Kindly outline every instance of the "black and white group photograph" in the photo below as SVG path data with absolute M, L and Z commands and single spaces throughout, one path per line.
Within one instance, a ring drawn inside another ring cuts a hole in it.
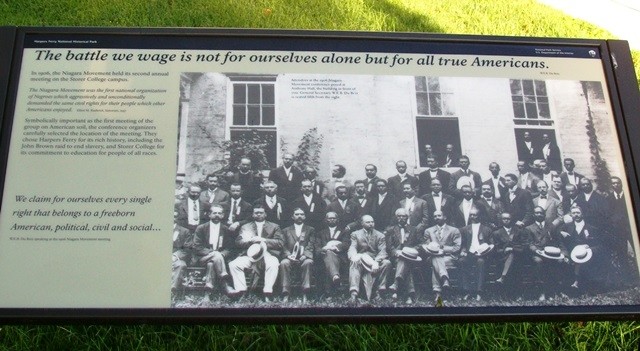
M 619 140 L 606 87 L 599 81 L 540 80 L 514 78 L 320 74 L 258 74 L 206 72 L 181 74 L 179 126 L 171 276 L 171 308 L 212 308 L 475 307 L 632 305 L 640 303 L 637 232 Z

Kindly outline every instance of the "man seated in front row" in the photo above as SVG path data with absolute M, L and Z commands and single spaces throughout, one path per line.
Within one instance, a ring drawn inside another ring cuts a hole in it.
M 346 254 L 350 244 L 350 234 L 338 226 L 338 215 L 331 211 L 326 213 L 325 219 L 326 227 L 318 232 L 317 231 L 315 248 L 318 259 L 322 258 L 327 276 L 331 285 L 328 290 L 329 295 L 333 295 L 337 290 L 340 284 L 340 267 L 343 262 L 346 263 L 347 259 Z
M 442 211 L 435 211 L 433 215 L 436 225 L 429 228 L 425 231 L 424 237 L 425 241 L 423 247 L 424 251 L 431 257 L 432 269 L 432 287 L 437 303 L 441 298 L 442 288 L 450 288 L 448 268 L 452 268 L 461 248 L 461 236 L 460 231 L 456 228 L 446 224 L 446 218 Z
M 349 279 L 350 283 L 351 302 L 356 302 L 359 291 L 361 280 L 366 278 L 365 284 L 371 284 L 364 288 L 372 289 L 378 279 L 378 292 L 381 296 L 386 290 L 386 285 L 388 270 L 391 262 L 386 258 L 388 257 L 385 238 L 384 234 L 374 229 L 375 224 L 373 218 L 369 215 L 364 215 L 361 219 L 362 229 L 355 231 L 351 233 L 351 243 L 348 252 L 348 257 L 350 261 Z
M 283 302 L 287 302 L 290 294 L 291 271 L 292 267 L 299 267 L 302 280 L 303 304 L 307 302 L 307 296 L 311 287 L 311 271 L 313 264 L 313 248 L 315 232 L 313 228 L 305 223 L 305 212 L 300 208 L 294 208 L 292 217 L 294 224 L 288 227 L 283 230 L 283 242 L 282 259 L 280 263 L 279 270 L 282 286 Z
M 206 266 L 205 287 L 205 300 L 210 300 L 210 294 L 218 277 L 226 294 L 230 296 L 235 294 L 235 290 L 230 285 L 230 277 L 227 271 L 225 261 L 229 260 L 231 256 L 235 239 L 232 232 L 221 222 L 224 218 L 224 208 L 220 205 L 215 204 L 211 206 L 209 214 L 209 221 L 197 227 L 194 236 L 194 245 L 197 258 L 199 263 Z
M 420 237 L 415 227 L 411 226 L 407 223 L 408 219 L 408 214 L 404 208 L 398 208 L 395 213 L 397 224 L 386 229 L 385 234 L 387 241 L 387 246 L 391 262 L 396 267 L 394 283 L 388 288 L 392 293 L 392 300 L 398 300 L 398 292 L 404 291 L 407 296 L 406 304 L 412 304 L 415 299 L 415 291 L 412 270 L 415 266 L 415 262 L 422 261 L 417 249 L 419 245 Z
M 239 294 L 243 294 L 247 289 L 245 271 L 247 269 L 257 269 L 260 273 L 264 275 L 264 286 L 263 291 L 265 295 L 265 301 L 270 302 L 273 291 L 273 286 L 277 278 L 279 263 L 278 258 L 282 249 L 283 243 L 282 233 L 280 227 L 276 224 L 266 221 L 266 212 L 263 207 L 257 206 L 253 208 L 253 221 L 243 225 L 240 229 L 238 237 L 236 239 L 236 246 L 245 251 L 238 257 L 229 263 L 229 267 L 230 273 L 233 279 L 234 287 Z

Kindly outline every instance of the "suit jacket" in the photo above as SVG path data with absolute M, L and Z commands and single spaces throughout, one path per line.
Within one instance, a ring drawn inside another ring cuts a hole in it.
M 449 154 L 445 153 L 441 156 L 439 163 L 439 167 L 458 167 L 459 165 L 459 159 L 461 155 L 457 153 L 453 153 Z
M 210 230 L 211 222 L 209 221 L 197 227 L 194 233 L 194 245 L 197 256 L 205 256 L 213 251 L 214 251 L 213 246 L 210 242 Z M 235 236 L 233 232 L 229 230 L 227 226 L 220 222 L 219 240 L 218 239 L 216 251 L 220 252 L 228 262 L 230 259 L 231 254 L 235 249 Z
M 370 196 L 366 196 L 363 198 L 359 198 L 355 196 L 348 200 L 355 204 L 355 206 L 357 210 L 357 214 L 356 219 L 359 220 L 362 216 L 367 214 L 370 215 L 371 213 L 371 209 L 373 201 L 371 197 Z
M 310 225 L 316 229 L 320 229 L 324 223 L 324 218 L 327 212 L 326 207 L 327 207 L 325 201 L 317 195 L 313 194 L 310 206 L 308 205 L 303 196 L 298 197 L 293 203 L 291 207 L 292 210 L 299 207 L 305 212 L 306 218 L 306 222 Z
M 416 188 L 419 186 L 419 182 L 417 178 L 405 173 L 406 175 L 405 179 L 401 180 L 400 176 L 396 174 L 395 176 L 388 178 L 387 183 L 388 181 L 388 191 L 393 194 L 396 199 L 402 199 L 405 197 L 403 191 L 403 186 L 407 183 L 412 185 L 412 187 Z
M 491 177 L 483 182 L 482 184 L 485 185 L 489 185 L 494 193 L 494 198 L 497 194 L 501 195 L 499 200 L 503 200 L 502 196 L 507 192 L 507 187 L 505 184 L 505 178 L 501 176 L 498 179 L 498 189 L 495 189 L 495 186 L 493 181 L 493 177 Z
M 533 222 L 533 202 L 530 193 L 516 186 L 515 193 L 514 191 L 515 197 L 511 200 L 508 191 L 505 195 L 504 201 L 505 207 L 505 212 L 512 214 L 512 220 L 514 224 L 518 221 L 522 221 L 526 227 Z
M 349 247 L 350 243 L 350 234 L 341 228 L 340 227 L 336 227 L 334 234 L 338 236 L 335 239 L 331 237 L 329 227 L 325 227 L 325 228 L 321 230 L 316 232 L 316 241 L 314 245 L 315 251 L 316 249 L 316 254 L 320 254 L 322 249 L 329 241 L 333 240 L 337 240 L 342 243 L 337 246 L 340 253 L 346 253 Z
M 457 186 L 459 181 L 461 177 L 465 176 L 464 170 L 460 169 L 451 174 L 449 185 L 449 193 L 457 199 L 462 199 L 462 193 Z M 473 181 L 473 186 L 474 194 L 476 197 L 480 195 L 482 182 L 481 177 L 478 173 L 468 169 L 468 173 L 467 177 L 470 177 Z
M 259 205 L 264 207 L 266 212 L 266 220 L 277 224 L 281 226 L 285 226 L 289 224 L 291 219 L 291 209 L 288 201 L 284 198 L 276 195 L 276 204 L 272 209 L 268 204 L 266 200 L 266 196 L 263 195 L 258 199 L 254 203 L 254 205 Z
M 419 232 L 423 231 L 428 225 L 430 218 L 429 212 L 426 201 L 415 196 L 414 195 L 413 200 L 413 208 L 409 214 L 409 219 L 408 223 L 416 228 Z M 407 198 L 405 198 L 399 202 L 399 208 L 406 208 Z
M 202 203 L 209 204 L 209 207 L 214 204 L 219 205 L 228 210 L 229 203 L 230 197 L 229 193 L 225 191 L 218 187 L 212 192 L 208 189 L 201 192 L 200 196 L 200 200 Z
M 323 198 L 323 199 L 327 197 L 327 189 L 325 185 L 322 181 L 314 179 L 315 180 L 311 180 L 312 184 L 313 192 L 321 198 Z
M 529 248 L 533 254 L 537 250 L 543 250 L 545 246 L 552 246 L 559 247 L 564 255 L 566 256 L 568 253 L 562 239 L 556 231 L 557 226 L 550 221 L 544 221 L 544 228 L 542 228 L 535 222 L 524 229 L 528 238 Z
M 459 200 L 455 205 L 453 209 L 453 217 L 452 222 L 454 227 L 461 228 L 469 224 L 468 222 L 468 218 L 465 218 L 464 213 L 463 204 L 463 200 Z M 476 199 L 472 199 L 472 204 L 471 209 L 476 209 L 478 212 L 478 216 L 481 223 L 486 223 L 487 219 L 486 210 L 484 206 Z
M 250 171 L 248 174 L 242 174 L 236 171 L 233 176 L 229 185 L 234 183 L 238 183 L 242 185 L 243 193 L 242 197 L 251 203 L 261 196 L 262 190 L 261 192 L 262 177 Z
M 189 217 L 189 212 L 188 201 L 192 201 L 189 197 L 185 197 L 187 198 L 182 199 L 179 203 L 175 205 L 175 209 L 178 213 L 177 222 L 181 227 L 188 228 L 192 227 L 190 230 L 194 231 L 197 226 L 190 226 L 188 221 Z M 206 214 L 209 208 L 208 204 L 202 203 L 199 199 L 195 201 L 198 203 L 199 209 L 199 221 L 198 225 L 207 222 L 208 218 Z
M 289 202 L 291 202 L 301 195 L 301 183 L 304 177 L 301 171 L 294 166 L 291 167 L 290 172 L 290 179 L 287 175 L 283 165 L 272 170 L 269 175 L 269 180 L 277 184 L 278 188 L 278 194 Z
M 425 245 L 431 242 L 435 242 L 443 246 L 443 253 L 451 255 L 458 255 L 460 251 L 462 242 L 460 230 L 456 228 L 445 224 L 442 229 L 441 239 L 439 241 L 437 234 L 438 230 L 438 226 L 433 226 L 425 230 L 423 241 Z
M 383 200 L 379 205 L 378 202 L 379 194 L 378 194 L 371 198 L 371 202 L 370 213 L 374 219 L 375 223 L 375 228 L 380 231 L 383 230 L 394 223 L 395 219 L 395 211 L 398 207 L 398 200 L 389 192 L 387 192 Z
M 350 238 L 351 242 L 348 251 L 348 258 L 351 259 L 356 254 L 367 254 L 379 262 L 388 258 L 388 255 L 386 245 L 386 238 L 382 233 L 374 229 L 373 228 L 371 238 L 369 235 L 364 229 L 360 229 L 351 233 Z
M 253 212 L 253 206 L 242 198 L 238 206 L 240 210 L 235 212 L 232 217 L 234 222 L 239 222 L 241 226 L 251 221 Z M 224 221 L 228 224 L 232 224 L 229 220 L 232 209 L 233 200 L 231 197 L 228 211 L 225 215 Z
M 504 205 L 502 201 L 494 198 L 492 198 L 490 204 L 485 198 L 481 196 L 477 201 L 484 209 L 486 217 L 485 222 L 495 229 L 502 225 L 500 215 L 505 212 Z
M 569 174 L 565 171 L 560 174 L 560 178 L 562 182 L 563 186 L 565 186 L 568 184 L 574 184 L 569 182 Z M 574 172 L 573 176 L 578 179 L 575 182 L 576 185 L 579 184 L 580 180 L 585 177 L 583 175 L 579 173 L 574 171 L 573 174 Z
M 359 206 L 354 202 L 350 200 L 346 200 L 346 203 L 344 209 L 337 198 L 326 207 L 326 212 L 335 212 L 338 217 L 338 227 L 343 228 L 351 233 L 355 228 L 359 228 L 360 222 L 358 217 L 358 213 L 360 212 Z
M 598 249 L 601 245 L 601 235 L 599 229 L 585 222 L 585 225 L 579 233 L 576 229 L 575 223 L 564 224 L 559 231 L 569 233 L 569 236 L 563 239 L 564 244 L 569 251 L 573 250 L 574 246 L 586 244 L 591 248 L 595 254 Z
M 594 190 L 588 201 L 584 194 L 579 194 L 583 201 L 583 207 L 582 207 L 584 219 L 596 227 L 604 229 L 610 225 L 610 217 L 609 202 L 604 196 Z
M 545 152 L 545 145 L 540 145 L 539 149 L 541 158 L 547 161 L 549 168 L 556 171 L 562 171 L 562 164 L 561 160 L 560 151 L 557 145 L 552 141 L 548 146 L 547 155 Z
M 293 253 L 294 247 L 296 243 L 303 246 L 303 255 L 310 259 L 313 259 L 315 236 L 315 231 L 313 227 L 303 224 L 300 237 L 296 236 L 294 224 L 282 230 L 283 240 L 283 247 L 281 259 L 286 258 Z
M 566 190 L 562 189 L 559 194 L 555 189 L 551 188 L 549 188 L 548 193 L 549 197 L 556 199 L 562 204 L 564 198 L 568 196 Z M 562 198 L 560 197 L 561 195 L 562 197 Z
M 509 234 L 503 226 L 493 232 L 492 235 L 494 242 L 496 246 L 496 252 L 503 253 L 507 247 L 511 247 L 514 252 L 522 252 L 529 247 L 529 238 L 526 232 L 514 225 L 511 229 Z
M 387 249 L 389 256 L 393 258 L 397 257 L 398 251 L 402 250 L 403 247 L 407 247 L 418 248 L 420 244 L 422 234 L 418 233 L 415 227 L 408 225 L 404 226 L 406 239 L 403 244 L 402 239 L 401 226 L 397 225 L 390 226 L 385 230 L 384 234 L 386 238 Z
M 423 195 L 431 193 L 431 181 L 433 180 L 430 170 L 426 170 L 418 175 L 419 185 L 418 196 L 422 197 Z M 446 192 L 448 188 L 450 182 L 451 174 L 439 168 L 436 172 L 436 176 L 435 178 L 439 180 L 442 186 L 442 190 Z
M 250 239 L 257 236 L 265 238 L 265 243 L 270 254 L 277 258 L 279 257 L 283 247 L 283 236 L 280 227 L 276 224 L 271 222 L 265 221 L 261 233 L 257 233 L 257 226 L 255 221 L 253 221 L 243 225 L 240 229 L 240 231 L 236 239 L 235 243 L 237 247 L 243 250 L 242 255 L 246 255 L 246 251 L 251 245 Z
M 529 171 L 525 179 L 522 174 L 518 174 L 518 180 L 517 187 L 527 191 L 534 197 L 538 195 L 537 184 L 541 179 Z M 523 189 L 523 182 L 525 184 Z
M 560 225 L 563 221 L 564 212 L 560 201 L 548 195 L 546 205 L 542 206 L 545 210 L 545 221 L 552 222 L 554 226 Z M 533 202 L 534 208 L 538 206 L 541 200 L 539 195 L 532 200 Z
M 183 260 L 188 260 L 192 250 L 193 246 L 193 236 L 189 230 L 177 224 L 174 229 L 174 233 L 178 232 L 177 236 L 175 240 L 173 240 L 173 253 L 178 259 Z
M 472 226 L 471 224 L 464 227 L 460 228 L 461 240 L 461 252 L 467 252 L 468 254 L 473 238 Z M 478 240 L 480 245 L 484 243 L 489 244 L 493 244 L 492 229 L 488 226 L 481 224 L 480 225 L 478 233 Z
M 446 217 L 447 224 L 452 225 L 453 223 L 455 210 L 456 200 L 450 195 L 440 192 L 441 200 L 441 210 Z M 427 226 L 428 227 L 435 225 L 435 221 L 433 219 L 433 215 L 436 210 L 435 199 L 434 201 L 433 192 L 428 194 L 424 195 L 420 198 L 425 200 L 427 204 L 427 209 L 429 216 L 429 222 Z
M 373 179 L 366 178 L 362 180 L 365 184 L 365 188 L 367 189 L 367 194 L 371 197 L 378 194 L 378 191 L 376 186 L 376 182 L 382 178 L 377 177 L 376 175 Z
M 534 160 L 540 158 L 540 151 L 538 145 L 531 140 L 531 145 L 530 149 L 525 143 L 524 139 L 520 139 L 517 144 L 518 156 L 519 160 L 525 161 L 527 164 L 531 164 Z

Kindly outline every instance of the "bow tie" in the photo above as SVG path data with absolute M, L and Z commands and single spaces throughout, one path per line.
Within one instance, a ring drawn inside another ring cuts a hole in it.
M 547 197 L 548 196 L 542 195 L 540 195 L 540 199 L 546 199 Z

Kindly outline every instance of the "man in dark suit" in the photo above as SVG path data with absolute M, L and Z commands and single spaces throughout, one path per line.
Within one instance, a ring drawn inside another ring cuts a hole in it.
M 327 212 L 331 211 L 336 213 L 338 216 L 338 226 L 342 228 L 349 233 L 356 229 L 359 229 L 359 221 L 357 216 L 360 210 L 356 202 L 352 201 L 348 198 L 348 191 L 346 187 L 341 185 L 336 188 L 336 199 L 329 204 L 326 209 Z
M 609 231 L 609 237 L 605 241 L 612 251 L 616 265 L 620 267 L 619 271 L 613 272 L 619 284 L 630 286 L 634 286 L 638 284 L 638 270 L 635 258 L 636 257 L 630 225 L 625 193 L 623 189 L 623 185 L 622 180 L 615 176 L 611 178 L 611 191 L 608 196 L 611 219 L 610 221 L 612 227 Z
M 556 143 L 552 141 L 548 133 L 544 133 L 542 136 L 542 141 L 540 149 L 541 158 L 544 159 L 552 170 L 559 172 L 561 171 L 561 158 L 559 149 Z
M 501 169 L 498 163 L 492 161 L 489 165 L 489 170 L 492 176 L 481 184 L 486 185 L 490 185 L 492 193 L 491 197 L 498 200 L 502 200 L 502 196 L 506 191 L 506 186 L 504 181 L 504 177 L 499 174 Z
M 454 218 L 455 204 L 456 203 L 455 199 L 451 196 L 442 192 L 442 182 L 437 179 L 433 179 L 431 183 L 431 193 L 423 195 L 422 198 L 427 204 L 427 209 L 429 216 L 429 221 L 426 227 L 431 227 L 435 225 L 435 221 L 432 214 L 436 211 L 442 211 L 447 219 L 448 224 L 452 225 L 452 219 Z
M 251 204 L 243 199 L 243 187 L 239 184 L 235 183 L 230 185 L 230 205 L 229 212 L 226 219 L 226 222 L 230 230 L 237 233 L 241 226 L 249 222 L 253 213 L 253 209 Z
M 494 191 L 491 185 L 484 183 L 481 188 L 482 194 L 480 198 L 476 201 L 484 208 L 485 218 L 485 224 L 489 226 L 494 230 L 500 227 L 502 223 L 500 216 L 504 211 L 504 206 L 501 200 L 494 198 Z
M 289 203 L 285 198 L 278 196 L 279 192 L 279 186 L 274 182 L 270 180 L 264 183 L 263 188 L 264 195 L 255 201 L 253 205 L 258 205 L 265 208 L 267 217 L 266 220 L 277 224 L 282 227 L 287 226 L 290 222 L 290 210 Z
M 602 229 L 608 228 L 610 224 L 610 212 L 608 206 L 608 202 L 604 196 L 594 190 L 591 180 L 585 177 L 580 180 L 579 188 L 582 193 L 580 196 L 583 198 L 584 202 L 582 206 L 583 216 L 589 223 Z
M 386 246 L 386 239 L 384 234 L 374 229 L 374 220 L 370 215 L 364 215 L 361 220 L 361 229 L 351 233 L 350 238 L 351 242 L 347 254 L 350 261 L 349 278 L 350 286 L 351 302 L 356 302 L 359 291 L 361 280 L 363 276 L 372 275 L 372 284 L 371 288 L 377 284 L 379 297 L 386 292 L 387 286 L 387 276 L 389 271 L 390 263 Z M 364 266 L 361 255 L 367 255 L 374 260 L 369 272 Z
M 312 166 L 307 166 L 303 173 L 304 179 L 309 180 L 312 186 L 313 192 L 321 198 L 326 198 L 326 194 L 327 190 L 324 183 L 317 179 L 317 172 Z
M 460 169 L 452 173 L 449 184 L 449 193 L 458 200 L 462 198 L 462 193 L 460 189 L 464 185 L 470 186 L 474 193 L 474 196 L 480 196 L 480 188 L 482 183 L 481 176 L 476 172 L 469 169 L 470 163 L 469 157 L 465 155 L 459 157 L 459 161 Z
M 454 151 L 454 146 L 451 144 L 447 144 L 445 147 L 445 152 L 442 156 L 440 163 L 440 166 L 443 167 L 447 168 L 452 167 L 457 167 L 460 165 L 458 164 L 459 160 L 460 154 Z
M 367 164 L 365 167 L 366 178 L 362 180 L 366 189 L 366 193 L 370 198 L 377 194 L 376 182 L 380 179 L 377 175 L 377 167 L 372 164 Z
M 575 167 L 575 161 L 571 158 L 565 158 L 563 163 L 566 171 L 561 173 L 560 176 L 562 182 L 565 186 L 569 184 L 573 185 L 578 186 L 580 181 L 584 176 L 579 173 L 574 171 Z
M 171 286 L 173 298 L 177 298 L 177 295 L 181 293 L 182 283 L 187 265 L 191 261 L 193 245 L 193 236 L 189 230 L 183 227 L 178 224 L 178 212 L 174 210 L 173 242 L 172 267 L 172 284 Z
M 485 270 L 485 265 L 486 257 L 482 255 L 481 245 L 493 245 L 492 230 L 489 226 L 480 223 L 479 210 L 474 208 L 469 212 L 469 225 L 460 228 L 461 242 L 460 260 L 463 272 L 463 288 L 467 294 L 476 294 L 476 301 L 480 301 L 486 275 Z M 471 284 L 475 281 L 475 287 Z
M 533 205 L 532 198 L 529 192 L 518 187 L 518 178 L 513 174 L 507 174 L 505 177 L 505 184 L 507 187 L 507 191 L 504 196 L 505 211 L 511 214 L 513 223 L 520 228 L 524 228 L 533 222 Z
M 201 187 L 194 185 L 190 185 L 188 192 L 188 196 L 180 201 L 176 206 L 177 214 L 178 212 L 177 222 L 180 226 L 188 229 L 192 234 L 197 226 L 207 221 L 208 203 L 204 203 L 200 201 Z
M 338 226 L 338 215 L 334 212 L 330 211 L 326 213 L 325 220 L 326 225 L 325 228 L 317 232 L 316 241 L 314 247 L 316 251 L 316 257 L 322 258 L 327 276 L 331 285 L 327 292 L 330 295 L 336 291 L 340 284 L 341 265 L 346 265 L 347 259 L 347 253 L 350 243 L 350 234 Z
M 461 247 L 461 236 L 460 231 L 456 228 L 446 224 L 446 218 L 441 210 L 433 213 L 436 225 L 427 229 L 424 234 L 424 242 L 423 246 L 428 248 L 430 243 L 436 243 L 432 245 L 439 247 L 439 252 L 434 254 L 429 252 L 425 249 L 431 262 L 432 270 L 432 288 L 435 295 L 436 302 L 439 302 L 443 287 L 444 289 L 450 288 L 448 269 L 453 267 L 458 258 Z
M 529 257 L 528 242 L 528 238 L 524 230 L 514 225 L 513 225 L 511 213 L 505 212 L 500 215 L 501 221 L 501 227 L 492 233 L 493 240 L 496 246 L 495 251 L 498 260 L 503 262 L 500 278 L 495 283 L 509 285 L 505 291 L 512 293 L 519 280 L 511 277 L 517 276 L 517 271 L 521 268 L 523 264 Z
M 264 286 L 263 291 L 265 295 L 265 301 L 270 302 L 273 291 L 273 287 L 278 276 L 279 262 L 278 258 L 281 254 L 283 245 L 283 238 L 281 230 L 277 224 L 266 221 L 266 213 L 264 208 L 257 206 L 253 208 L 253 221 L 243 225 L 240 229 L 240 232 L 236 239 L 235 245 L 244 252 L 241 255 L 229 263 L 229 270 L 233 280 L 234 287 L 239 294 L 245 293 L 247 289 L 246 281 L 245 270 L 252 269 L 257 271 L 264 276 Z M 247 256 L 247 250 L 254 244 L 258 244 L 261 249 L 260 254 L 253 257 Z
M 224 216 L 224 210 L 222 206 L 215 204 L 211 206 L 209 214 L 209 221 L 197 227 L 194 234 L 194 243 L 195 251 L 199 264 L 207 267 L 205 279 L 205 300 L 210 300 L 210 293 L 213 291 L 216 280 L 221 281 L 224 291 L 228 295 L 233 295 L 237 292 L 230 285 L 230 276 L 227 271 L 225 263 L 231 260 L 235 244 L 235 238 L 232 231 L 228 230 L 228 227 L 222 223 Z
M 355 191 L 353 197 L 349 200 L 355 204 L 357 209 L 356 217 L 359 218 L 366 214 L 371 214 L 370 208 L 371 210 L 372 201 L 370 196 L 367 192 L 365 182 L 361 180 L 357 180 L 359 181 L 354 182 Z
M 395 210 L 397 209 L 399 200 L 396 200 L 394 196 L 388 190 L 387 181 L 383 179 L 379 179 L 376 184 L 377 194 L 371 200 L 370 214 L 374 219 L 376 230 L 382 231 L 392 224 L 395 218 Z
M 407 223 L 408 215 L 405 209 L 401 208 L 395 210 L 396 224 L 387 228 L 384 233 L 387 243 L 386 243 L 392 267 L 395 267 L 395 278 L 393 284 L 388 288 L 392 293 L 392 300 L 398 300 L 398 292 L 404 292 L 407 296 L 406 304 L 412 304 L 415 299 L 415 288 L 413 278 L 413 269 L 420 258 L 406 257 L 402 254 L 402 249 L 406 247 L 418 250 L 422 235 L 417 232 L 415 227 L 411 226 Z
M 252 169 L 252 161 L 248 158 L 242 158 L 238 167 L 238 171 L 233 174 L 230 179 L 230 184 L 238 184 L 242 185 L 243 192 L 243 196 L 247 202 L 251 203 L 260 197 L 261 191 L 262 177 L 259 175 L 254 173 Z
M 301 182 L 303 179 L 303 175 L 301 171 L 293 165 L 294 157 L 291 153 L 284 153 L 282 166 L 272 169 L 269 175 L 269 180 L 274 182 L 278 187 L 280 196 L 284 198 L 289 204 L 299 197 L 301 189 Z
M 219 185 L 219 177 L 214 174 L 209 174 L 206 178 L 208 185 L 208 189 L 201 192 L 200 197 L 200 202 L 211 205 L 216 204 L 223 206 L 224 209 L 228 208 L 230 196 L 229 193 L 221 189 Z
M 404 199 L 399 202 L 399 207 L 404 208 L 407 212 L 409 217 L 408 222 L 411 225 L 416 227 L 417 232 L 422 233 L 427 228 L 430 217 L 426 201 L 415 196 L 416 189 L 406 182 L 403 189 Z
M 288 227 L 283 230 L 283 247 L 279 269 L 280 279 L 282 286 L 283 302 L 287 302 L 290 294 L 291 273 L 292 267 L 299 267 L 302 283 L 302 301 L 305 305 L 311 288 L 311 270 L 313 266 L 314 238 L 314 228 L 305 224 L 305 212 L 300 208 L 295 208 L 292 215 L 293 225 Z
M 397 174 L 387 179 L 389 191 L 396 199 L 400 199 L 404 198 L 404 194 L 403 189 L 404 184 L 409 184 L 416 189 L 419 186 L 417 178 L 406 173 L 408 167 L 404 161 L 401 160 L 396 162 L 396 166 Z
M 301 183 L 301 188 L 302 196 L 295 200 L 291 207 L 295 208 L 298 207 L 305 211 L 306 223 L 313 227 L 316 229 L 322 228 L 325 214 L 326 214 L 326 203 L 322 198 L 313 191 L 312 181 L 304 179 Z
M 559 222 L 550 221 L 546 220 L 546 212 L 544 208 L 537 205 L 534 209 L 534 222 L 525 228 L 528 239 L 529 247 L 529 254 L 534 265 L 534 274 L 536 285 L 535 289 L 540 292 L 539 301 L 544 301 L 547 294 L 556 292 L 559 287 L 558 283 L 565 275 L 562 271 L 566 269 L 564 264 L 568 263 L 568 252 L 556 231 Z M 561 260 L 555 260 L 542 257 L 536 252 L 543 251 L 549 246 L 559 248 L 565 259 Z
M 581 263 L 574 263 L 574 283 L 570 286 L 577 290 L 581 290 L 589 292 L 594 292 L 601 291 L 606 286 L 607 274 L 611 269 L 609 251 L 602 244 L 602 232 L 596 227 L 587 223 L 583 216 L 583 212 L 580 206 L 573 206 L 570 210 L 570 214 L 573 222 L 564 224 L 561 228 L 560 232 L 568 252 L 572 252 L 577 245 L 586 245 L 592 254 L 592 258 L 585 262 Z
M 540 153 L 538 147 L 535 143 L 531 137 L 530 132 L 525 131 L 522 139 L 518 143 L 517 147 L 518 153 L 518 157 L 522 160 L 527 164 L 532 164 L 533 160 L 534 160 L 538 157 Z
M 434 156 L 427 158 L 427 166 L 430 168 L 419 174 L 419 187 L 418 196 L 422 197 L 427 194 L 431 193 L 431 181 L 437 178 L 440 182 L 440 184 L 449 185 L 451 175 L 447 172 L 438 168 L 436 160 Z
M 461 228 L 470 224 L 471 222 L 471 214 L 473 210 L 475 210 L 480 222 L 486 222 L 487 216 L 485 212 L 485 208 L 479 201 L 474 198 L 474 193 L 472 189 L 469 185 L 463 185 L 461 189 L 463 196 L 455 205 L 453 211 L 453 218 L 452 222 L 454 227 Z
M 534 174 L 530 170 L 530 166 L 526 162 L 521 160 L 517 164 L 518 172 L 519 172 L 517 180 L 518 187 L 526 191 L 530 194 L 532 198 L 538 195 L 537 192 L 537 182 L 541 179 Z

